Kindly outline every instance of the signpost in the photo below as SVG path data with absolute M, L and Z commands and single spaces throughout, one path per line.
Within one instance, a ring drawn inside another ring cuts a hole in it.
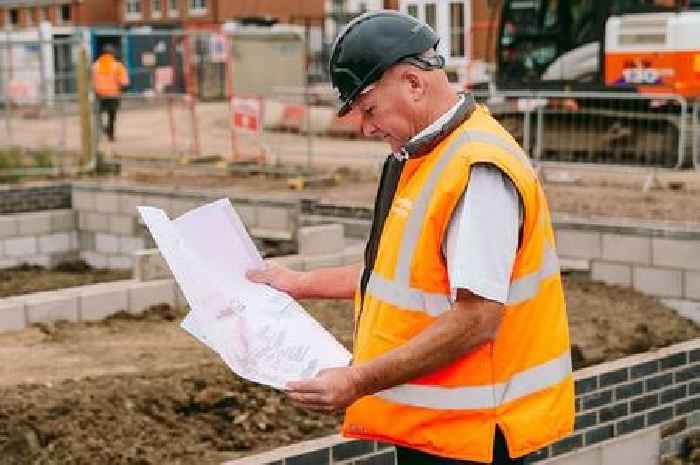
M 241 152 L 240 135 L 251 136 L 255 139 L 260 151 L 257 155 L 253 155 L 253 159 L 259 162 L 265 159 L 265 150 L 261 139 L 263 127 L 263 102 L 261 98 L 257 97 L 245 97 L 233 96 L 230 100 L 230 108 L 231 126 L 233 146 L 233 162 L 242 161 Z

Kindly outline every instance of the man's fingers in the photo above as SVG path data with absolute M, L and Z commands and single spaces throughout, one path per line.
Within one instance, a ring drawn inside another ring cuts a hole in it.
M 246 278 L 252 282 L 268 284 L 271 280 L 270 272 L 264 271 L 255 270 L 251 270 L 246 273 Z
M 291 400 L 304 403 L 321 404 L 327 403 L 322 394 L 317 392 L 302 392 L 292 391 L 287 394 Z
M 299 408 L 317 411 L 326 412 L 333 412 L 337 410 L 334 406 L 325 403 L 303 402 L 292 400 L 291 399 L 291 403 L 295 406 Z
M 308 379 L 306 380 L 294 381 L 287 383 L 286 388 L 288 394 L 297 392 L 298 393 L 320 393 L 323 389 L 318 383 L 315 379 Z

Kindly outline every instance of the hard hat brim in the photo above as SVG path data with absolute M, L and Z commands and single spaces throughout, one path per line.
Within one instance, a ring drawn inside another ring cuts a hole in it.
M 337 112 L 337 116 L 339 117 L 343 117 L 345 116 L 352 110 L 353 100 L 348 99 L 340 103 L 340 106 Z

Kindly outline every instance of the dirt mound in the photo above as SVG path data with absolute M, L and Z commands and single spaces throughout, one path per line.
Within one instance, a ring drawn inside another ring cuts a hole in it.
M 220 364 L 208 364 L 199 367 L 137 375 L 126 375 L 63 381 L 56 384 L 29 385 L 0 389 L 0 462 L 7 465 L 32 464 L 199 464 L 216 463 L 251 451 L 331 433 L 339 422 L 338 416 L 312 414 L 291 406 L 283 395 L 272 390 L 238 379 Z
M 149 307 L 142 312 L 137 314 L 131 313 L 124 311 L 120 311 L 110 316 L 102 322 L 94 322 L 91 324 L 109 324 L 115 320 L 140 321 L 173 321 L 186 315 L 186 311 L 183 309 L 177 309 L 167 304 L 164 303 L 155 305 Z
M 590 281 L 585 274 L 572 273 L 564 276 L 565 289 L 572 342 L 572 361 L 576 369 L 663 347 L 700 336 L 700 329 L 691 321 L 681 317 L 674 311 L 652 297 L 644 295 L 632 289 L 609 285 Z
M 127 270 L 95 269 L 82 261 L 72 261 L 59 264 L 51 270 L 37 265 L 23 264 L 10 268 L 0 269 L 0 298 L 36 292 L 47 291 L 77 286 L 127 279 L 131 278 L 131 272 Z
M 160 304 L 137 316 L 123 313 L 101 322 L 79 323 L 60 322 L 36 326 L 14 334 L 0 334 L 0 461 L 1 465 L 38 464 L 45 465 L 84 464 L 218 464 L 229 459 L 335 432 L 340 421 L 340 416 L 312 414 L 291 406 L 283 394 L 239 379 L 212 353 L 177 326 L 182 313 Z M 700 329 L 659 302 L 636 291 L 592 282 L 578 274 L 565 275 L 565 287 L 576 368 L 585 366 L 700 336 Z M 303 306 L 348 347 L 352 339 L 352 303 L 341 301 L 306 301 Z

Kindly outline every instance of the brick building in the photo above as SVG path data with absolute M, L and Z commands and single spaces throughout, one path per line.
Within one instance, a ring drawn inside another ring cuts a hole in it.
M 0 29 L 11 30 L 31 28 L 36 27 L 41 21 L 48 21 L 54 26 L 79 26 L 112 25 L 118 22 L 117 10 L 114 0 L 0 0 Z
M 431 25 L 441 38 L 438 50 L 447 58 L 447 68 L 453 80 L 467 79 L 466 73 L 470 73 L 472 81 L 483 79 L 489 63 L 493 63 L 495 58 L 495 47 L 499 17 L 500 3 L 494 0 L 333 0 L 332 4 L 337 8 L 341 6 L 352 12 L 385 8 L 398 10 L 411 15 Z
M 284 23 L 306 24 L 310 23 L 321 24 L 325 17 L 324 0 L 239 0 L 235 1 L 215 0 L 116 0 L 116 7 L 120 25 L 128 26 L 148 25 L 156 27 L 176 27 L 186 29 L 194 29 L 222 24 L 228 21 L 234 21 L 246 18 L 269 18 Z

